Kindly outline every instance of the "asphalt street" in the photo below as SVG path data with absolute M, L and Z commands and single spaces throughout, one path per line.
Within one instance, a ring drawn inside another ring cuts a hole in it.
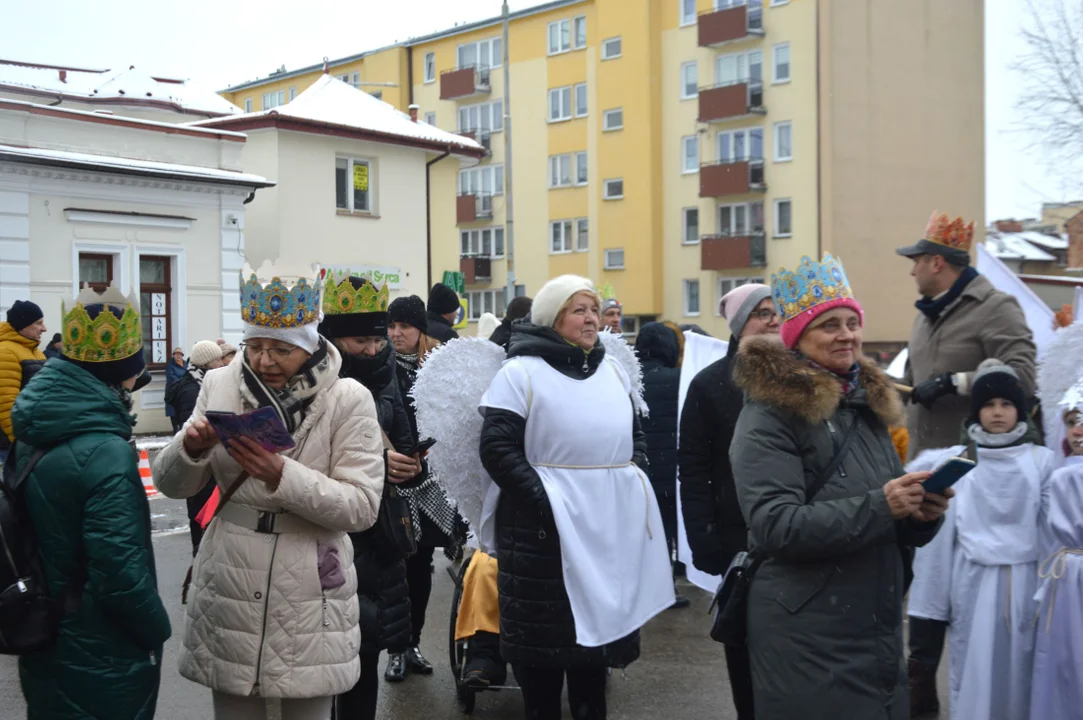
M 626 670 L 613 672 L 609 694 L 609 717 L 613 720 L 706 718 L 735 720 L 721 647 L 707 637 L 709 595 L 694 587 L 681 585 L 679 591 L 693 599 L 691 608 L 666 611 L 644 629 L 641 659 Z M 173 624 L 173 637 L 166 645 L 157 717 L 163 720 L 208 720 L 212 716 L 209 690 L 181 678 L 177 670 L 179 642 L 184 625 L 179 591 L 190 560 L 191 549 L 184 502 L 158 498 L 151 500 L 154 541 L 160 589 Z M 410 676 L 401 686 L 381 682 L 378 717 L 392 719 L 458 720 L 464 717 L 457 705 L 448 657 L 449 617 L 453 583 L 446 570 L 447 561 L 438 552 L 433 593 L 421 650 L 437 668 L 434 677 Z M 25 717 L 15 658 L 0 656 L 0 718 L 7 720 Z M 516 690 L 479 694 L 474 716 L 480 719 L 517 720 L 522 717 L 522 706 Z M 940 683 L 942 701 L 946 708 L 946 666 L 943 662 Z

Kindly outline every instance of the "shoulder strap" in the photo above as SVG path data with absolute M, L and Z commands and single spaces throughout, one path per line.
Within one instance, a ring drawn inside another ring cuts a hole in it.
M 32 453 L 22 471 L 16 475 L 14 469 L 17 463 L 16 458 L 16 448 L 21 444 L 17 442 L 12 445 L 10 455 L 4 465 L 5 470 L 9 464 L 11 465 L 10 476 L 14 477 L 14 481 L 7 485 L 12 492 L 16 492 L 26 480 L 39 462 L 51 448 L 49 447 L 39 447 Z M 4 475 L 9 475 L 6 471 Z
M 242 472 L 222 496 L 216 508 L 212 519 L 217 516 L 228 503 L 236 492 L 247 480 L 250 477 L 248 472 Z
M 856 435 L 857 426 L 859 421 L 859 411 L 855 411 L 854 417 L 848 432 L 843 437 L 842 444 L 836 452 L 832 459 L 817 476 L 814 483 L 807 489 L 806 502 L 810 502 L 819 492 L 840 467 L 849 451 Z

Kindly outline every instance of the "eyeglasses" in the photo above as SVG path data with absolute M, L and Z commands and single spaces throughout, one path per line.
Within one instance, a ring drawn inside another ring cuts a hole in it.
M 269 360 L 276 363 L 286 360 L 297 348 L 293 347 L 288 348 L 274 347 L 261 348 L 252 346 L 246 343 L 242 343 L 241 347 L 245 352 L 251 361 L 266 353 Z
M 773 310 L 769 309 L 756 310 L 750 316 L 764 323 L 768 323 L 777 317 L 777 313 Z

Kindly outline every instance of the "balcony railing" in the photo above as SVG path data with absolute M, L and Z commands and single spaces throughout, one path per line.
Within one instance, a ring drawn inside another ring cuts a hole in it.
M 464 276 L 464 284 L 471 285 L 485 283 L 491 280 L 491 259 L 487 256 L 482 256 L 470 254 L 465 254 L 460 257 L 460 271 Z
M 764 160 L 758 157 L 746 157 L 738 159 L 726 160 L 700 164 L 700 197 L 720 197 L 744 194 L 751 192 L 762 192 L 766 190 Z
M 700 122 L 716 122 L 756 114 L 765 114 L 762 78 L 730 81 L 700 88 L 698 97 Z
M 486 65 L 478 64 L 474 65 L 463 66 L 450 70 L 446 70 L 441 73 L 441 100 L 452 100 L 471 97 L 482 94 L 486 94 L 491 91 L 490 82 L 490 68 Z
M 701 236 L 701 271 L 721 271 L 765 267 L 767 263 L 765 235 L 762 228 L 753 232 L 737 235 L 726 233 Z
M 457 224 L 473 223 L 478 220 L 492 217 L 492 194 L 470 191 L 460 193 L 457 197 L 456 208 Z
M 461 130 L 457 133 L 462 136 L 476 141 L 487 150 L 491 151 L 492 147 L 491 134 L 491 130 L 487 129 L 470 128 Z
M 702 47 L 716 47 L 752 36 L 764 36 L 762 0 L 753 0 L 730 7 L 701 12 L 697 18 L 698 44 Z

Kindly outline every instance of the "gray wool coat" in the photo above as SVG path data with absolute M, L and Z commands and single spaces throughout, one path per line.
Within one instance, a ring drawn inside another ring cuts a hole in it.
M 752 338 L 742 343 L 734 370 L 735 383 L 746 392 L 746 404 L 739 418 L 730 452 L 739 503 L 749 528 L 750 546 L 767 556 L 751 583 L 749 602 L 748 633 L 757 720 L 908 720 L 909 706 L 902 629 L 902 606 L 906 591 L 904 573 L 914 548 L 930 541 L 941 524 L 892 519 L 882 485 L 905 473 L 887 430 L 902 419 L 902 405 L 888 377 L 866 358 L 860 362 L 860 387 L 843 398 L 838 378 L 805 364 L 773 338 Z M 857 433 L 841 466 L 812 499 L 807 491 L 841 447 L 844 433 Z

